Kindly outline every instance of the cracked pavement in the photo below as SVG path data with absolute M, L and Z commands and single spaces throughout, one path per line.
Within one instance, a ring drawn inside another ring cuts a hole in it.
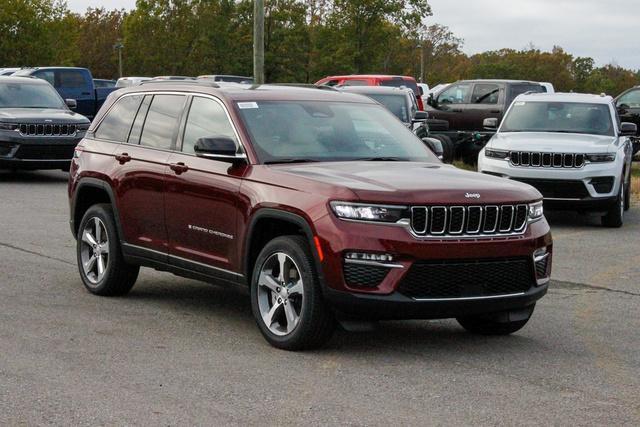
M 0 425 L 28 424 L 83 425 L 201 425 L 346 424 L 356 425 L 575 424 L 639 425 L 640 417 L 640 205 L 633 206 L 622 229 L 604 229 L 595 220 L 568 213 L 548 214 L 555 239 L 553 274 L 549 294 L 539 302 L 533 318 L 525 328 L 511 337 L 488 338 L 467 334 L 453 320 L 386 322 L 373 332 L 357 333 L 338 332 L 325 349 L 303 353 L 289 353 L 273 349 L 265 342 L 254 324 L 246 290 L 208 285 L 144 268 L 131 294 L 123 298 L 98 298 L 83 290 L 75 265 L 74 244 L 67 222 L 66 174 L 59 172 L 0 173 Z

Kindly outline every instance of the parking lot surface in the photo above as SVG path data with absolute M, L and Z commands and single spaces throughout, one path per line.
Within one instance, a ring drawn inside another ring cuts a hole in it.
M 11 175 L 0 171 L 0 425 L 27 424 L 102 425 L 108 424 L 179 425 L 352 424 L 358 425 L 517 424 L 577 424 L 640 425 L 640 205 L 633 206 L 622 229 L 603 229 L 595 218 L 566 213 L 548 214 L 554 235 L 554 267 L 549 294 L 539 302 L 532 320 L 523 330 L 509 337 L 480 337 L 467 334 L 454 320 L 383 322 L 376 331 L 363 333 L 338 332 L 324 349 L 294 354 L 269 347 L 254 324 L 246 290 L 200 283 L 144 268 L 133 291 L 124 298 L 102 298 L 91 295 L 82 288 L 75 261 L 75 243 L 68 228 L 67 175 L 61 172 L 26 172 Z

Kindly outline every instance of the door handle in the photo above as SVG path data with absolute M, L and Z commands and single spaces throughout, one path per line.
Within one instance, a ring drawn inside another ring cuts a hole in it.
M 120 164 L 123 164 L 127 162 L 131 161 L 132 157 L 127 154 L 129 153 L 123 153 L 116 155 L 115 158 Z
M 186 166 L 183 162 L 180 162 L 176 163 L 172 163 L 168 166 L 178 175 L 179 175 L 185 172 L 189 169 L 187 165 Z

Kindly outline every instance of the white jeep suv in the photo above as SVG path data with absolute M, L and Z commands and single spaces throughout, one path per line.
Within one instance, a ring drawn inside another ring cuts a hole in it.
M 547 207 L 601 213 L 603 226 L 619 227 L 623 224 L 624 212 L 630 207 L 629 196 L 632 151 L 631 137 L 636 131 L 636 124 L 620 122 L 613 99 L 609 96 L 566 93 L 528 93 L 517 97 L 508 110 L 497 132 L 479 153 L 478 168 L 480 172 L 525 182 L 537 188 L 542 194 Z M 484 126 L 488 129 L 497 129 L 497 119 L 485 119 Z

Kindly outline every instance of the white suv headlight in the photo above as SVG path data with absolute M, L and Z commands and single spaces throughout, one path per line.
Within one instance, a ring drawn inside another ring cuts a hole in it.
M 407 207 L 403 206 L 375 205 L 335 201 L 330 203 L 332 208 L 338 218 L 342 219 L 394 223 L 406 216 Z
M 498 150 L 485 148 L 485 157 L 493 158 L 498 159 L 504 160 L 508 159 L 509 155 L 509 152 L 504 150 Z
M 594 163 L 611 162 L 615 161 L 616 155 L 616 153 L 600 153 L 598 154 L 586 154 L 585 157 L 588 161 Z

